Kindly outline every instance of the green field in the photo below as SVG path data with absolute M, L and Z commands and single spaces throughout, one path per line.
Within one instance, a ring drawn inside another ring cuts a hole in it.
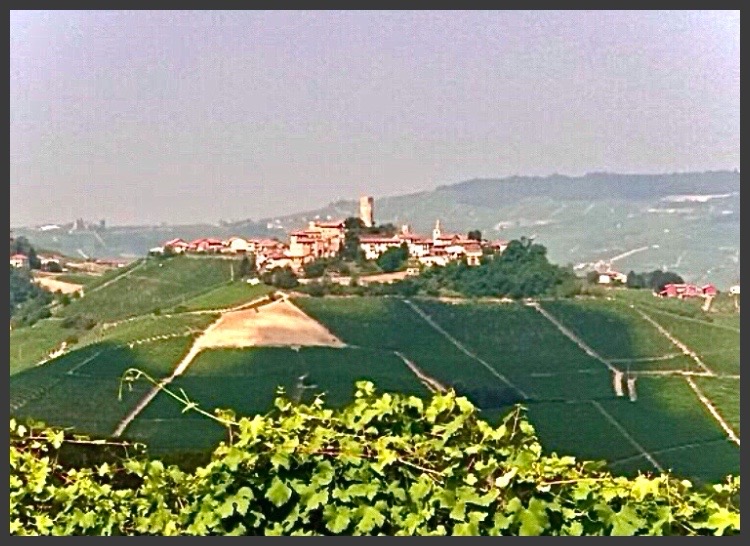
M 10 393 L 11 415 L 18 418 L 31 417 L 55 426 L 74 427 L 77 432 L 105 436 L 112 433 L 121 419 L 131 410 L 148 390 L 149 385 L 144 382 L 137 383 L 131 391 L 126 388 L 122 401 L 117 400 L 122 372 L 131 367 L 136 367 L 158 377 L 168 375 L 187 350 L 193 339 L 186 338 L 163 341 L 129 348 L 108 343 L 94 345 L 69 353 L 42 366 L 31 368 L 12 376 L 10 380 Z
M 378 350 L 399 351 L 412 361 L 427 374 L 445 385 L 455 386 L 457 391 L 464 392 L 496 384 L 498 378 L 476 361 L 464 354 L 417 315 L 402 301 L 392 298 L 365 297 L 361 298 L 299 298 L 293 301 L 308 314 L 325 325 L 338 337 L 351 345 Z
M 604 300 L 582 300 L 578 301 L 556 301 L 543 303 L 543 307 L 577 335 L 589 346 L 604 358 L 611 359 L 639 359 L 664 356 L 678 351 L 672 343 L 633 309 Z
M 218 318 L 219 314 L 179 314 L 170 316 L 145 315 L 107 328 L 96 327 L 88 335 L 81 337 L 81 344 L 106 341 L 117 343 L 124 343 L 151 338 L 156 336 L 171 335 L 187 335 L 192 332 L 203 330 Z
M 250 302 L 260 297 L 272 292 L 276 289 L 264 284 L 260 284 L 253 286 L 241 281 L 235 281 L 228 284 L 222 285 L 186 301 L 180 306 L 189 311 L 198 310 L 224 309 Z
M 739 379 L 715 377 L 696 377 L 695 382 L 706 397 L 710 399 L 719 412 L 738 436 L 740 435 L 740 388 Z
M 697 324 L 682 317 L 667 313 L 652 311 L 647 312 L 652 319 L 666 329 L 673 336 L 697 354 L 707 367 L 717 373 L 726 374 L 740 374 L 740 360 L 739 333 L 727 328 L 716 326 L 710 323 Z
M 530 418 L 547 448 L 585 458 L 610 460 L 617 471 L 631 474 L 640 471 L 654 471 L 654 466 L 610 420 L 614 419 L 643 450 L 664 453 L 664 461 L 652 454 L 661 466 L 698 480 L 718 480 L 724 474 L 739 471 L 739 450 L 726 436 L 681 377 L 640 377 L 636 383 L 637 400 L 616 396 L 612 385 L 612 375 L 602 363 L 590 357 L 533 309 L 519 305 L 467 304 L 453 305 L 419 299 L 415 303 L 461 344 L 526 392 Z M 624 359 L 663 355 L 662 351 L 672 352 L 671 343 L 650 324 L 627 308 L 604 301 L 577 302 L 544 306 L 564 318 L 565 325 L 590 344 L 606 349 L 606 340 L 612 336 L 612 354 Z M 395 300 L 388 302 L 338 298 L 334 299 L 301 299 L 296 302 L 329 327 L 346 342 L 372 346 L 391 344 L 396 338 L 406 347 L 413 337 L 423 337 L 422 329 L 414 330 L 401 302 Z M 678 454 L 696 444 L 709 446 L 712 459 L 702 462 L 697 450 L 692 460 L 682 462 Z M 488 408 L 485 413 L 493 420 L 502 413 L 499 409 Z M 497 378 L 492 378 L 485 388 L 503 388 Z M 668 360 L 664 368 L 673 369 L 675 361 Z M 679 357 L 682 364 L 675 369 L 684 369 L 684 357 Z M 422 365 L 423 369 L 434 375 L 428 366 Z M 733 404 L 729 394 L 725 403 Z
M 427 389 L 395 353 L 401 353 L 427 375 L 467 396 L 490 422 L 498 420 L 515 402 L 523 402 L 545 449 L 586 459 L 608 460 L 611 470 L 628 475 L 656 469 L 649 456 L 664 468 L 694 480 L 718 481 L 725 474 L 739 471 L 739 448 L 731 442 L 682 377 L 637 376 L 637 400 L 616 396 L 611 370 L 567 337 L 539 311 L 522 304 L 469 303 L 451 304 L 423 298 L 408 302 L 395 298 L 361 297 L 339 298 L 299 297 L 293 302 L 346 343 L 347 348 L 274 348 L 207 350 L 170 387 L 183 390 L 203 409 L 227 408 L 246 415 L 270 410 L 277 387 L 283 387 L 290 397 L 308 400 L 322 392 L 334 407 L 350 402 L 355 380 L 370 379 L 380 390 L 427 395 Z M 11 332 L 11 405 L 14 416 L 30 416 L 97 434 L 109 434 L 149 387 L 141 381 L 122 403 L 115 400 L 119 377 L 127 367 L 139 367 L 156 377 L 166 376 L 188 350 L 193 338 L 189 330 L 201 330 L 216 319 L 216 315 L 183 313 L 171 315 L 146 314 L 103 330 L 99 325 L 81 338 L 80 348 L 45 365 L 28 368 L 28 353 L 41 338 L 49 345 L 66 333 L 55 320 L 41 321 L 38 326 Z M 714 313 L 711 320 L 674 311 L 674 302 L 656 299 L 647 302 L 640 293 L 630 301 L 619 296 L 612 301 L 590 299 L 544 302 L 541 306 L 596 351 L 631 373 L 647 370 L 682 370 L 695 367 L 685 355 L 650 362 L 642 360 L 678 353 L 678 349 L 636 311 L 641 308 L 702 357 L 717 372 L 739 374 L 739 339 L 728 314 Z M 183 414 L 180 404 L 162 393 L 132 422 L 124 435 L 147 443 L 153 452 L 194 451 L 213 447 L 226 434 L 219 425 L 195 413 Z M 697 377 L 695 381 L 739 435 L 739 380 L 719 377 Z M 247 287 L 219 281 L 184 304 L 209 307 L 238 298 Z M 144 267 L 100 291 L 122 290 L 135 276 L 150 272 Z M 182 335 L 172 339 L 127 347 L 128 342 L 160 335 Z M 214 260 L 187 260 L 174 266 L 209 264 Z M 173 271 L 161 269 L 158 279 L 174 278 Z M 23 362 L 13 352 L 27 353 Z
M 323 394 L 328 405 L 341 406 L 351 401 L 355 382 L 364 379 L 372 381 L 382 390 L 426 396 L 428 391 L 399 358 L 391 353 L 362 349 L 339 349 L 312 347 L 303 347 L 299 351 L 283 348 L 234 349 L 212 350 L 201 353 L 182 376 L 175 379 L 170 388 L 175 391 L 182 389 L 202 408 L 209 411 L 219 408 L 230 408 L 242 415 L 264 413 L 271 409 L 278 387 L 282 387 L 291 398 L 310 402 L 316 394 Z M 223 430 L 206 418 L 196 418 L 195 414 L 182 415 L 180 403 L 162 393 L 157 396 L 125 433 L 127 437 L 140 441 L 147 441 L 151 450 L 156 452 L 179 448 L 206 448 L 215 444 L 223 436 Z M 310 388 L 299 388 L 298 377 L 305 375 L 304 386 Z M 206 423 L 194 428 L 200 420 Z
M 10 332 L 9 370 L 11 375 L 30 367 L 46 357 L 48 353 L 55 349 L 71 335 L 71 330 L 62 327 L 61 320 L 51 319 L 46 319 L 38 322 L 33 325 L 15 329 Z
M 86 287 L 91 286 L 100 281 L 101 277 L 100 275 L 96 275 L 83 273 L 66 273 L 55 276 L 54 278 L 59 281 L 82 285 Z
M 192 331 L 202 330 L 219 317 L 215 314 L 182 314 L 170 316 L 156 316 L 152 314 L 135 318 L 107 328 L 97 326 L 90 330 L 81 332 L 62 327 L 62 319 L 45 319 L 32 326 L 12 330 L 10 338 L 10 375 L 15 374 L 36 364 L 69 337 L 76 336 L 79 341 L 69 349 L 74 352 L 87 345 L 101 343 L 125 344 L 134 341 L 160 336 L 187 335 Z
M 150 313 L 157 309 L 162 310 L 179 305 L 230 280 L 233 261 L 218 259 L 191 259 L 184 257 L 177 257 L 166 260 L 148 259 L 125 273 L 119 273 L 116 281 L 97 290 L 96 287 L 88 289 L 84 297 L 73 302 L 61 310 L 60 316 L 84 315 L 93 317 L 99 322 L 110 321 Z

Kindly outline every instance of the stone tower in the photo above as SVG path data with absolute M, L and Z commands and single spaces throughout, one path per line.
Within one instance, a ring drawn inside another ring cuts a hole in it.
M 374 201 L 373 197 L 369 196 L 361 196 L 359 204 L 359 210 L 360 218 L 366 227 L 372 227 L 374 224 Z

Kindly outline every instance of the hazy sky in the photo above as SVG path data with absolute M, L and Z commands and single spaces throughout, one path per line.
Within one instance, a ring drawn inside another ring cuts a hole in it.
M 318 207 L 336 199 L 408 193 L 470 178 L 560 173 L 574 175 L 591 171 L 656 172 L 740 168 L 740 12 L 107 12 L 25 12 L 10 12 L 10 216 L 12 225 L 106 218 L 110 224 L 181 223 L 266 217 Z

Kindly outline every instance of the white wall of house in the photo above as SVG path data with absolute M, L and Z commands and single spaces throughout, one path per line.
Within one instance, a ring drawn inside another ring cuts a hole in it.
M 240 238 L 235 238 L 230 240 L 228 246 L 231 251 L 235 253 L 240 252 L 249 252 L 250 246 L 247 240 Z

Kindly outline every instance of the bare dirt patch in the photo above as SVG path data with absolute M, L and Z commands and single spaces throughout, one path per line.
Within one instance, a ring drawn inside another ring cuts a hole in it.
M 317 346 L 344 347 L 345 345 L 322 325 L 308 316 L 302 311 L 287 300 L 283 299 L 264 306 L 251 309 L 224 313 L 217 323 L 203 334 L 198 341 L 202 348 L 221 347 L 289 346 Z
M 81 291 L 84 288 L 83 285 L 71 283 L 59 280 L 49 276 L 35 276 L 35 281 L 44 288 L 52 292 L 60 291 L 64 294 L 70 294 Z

